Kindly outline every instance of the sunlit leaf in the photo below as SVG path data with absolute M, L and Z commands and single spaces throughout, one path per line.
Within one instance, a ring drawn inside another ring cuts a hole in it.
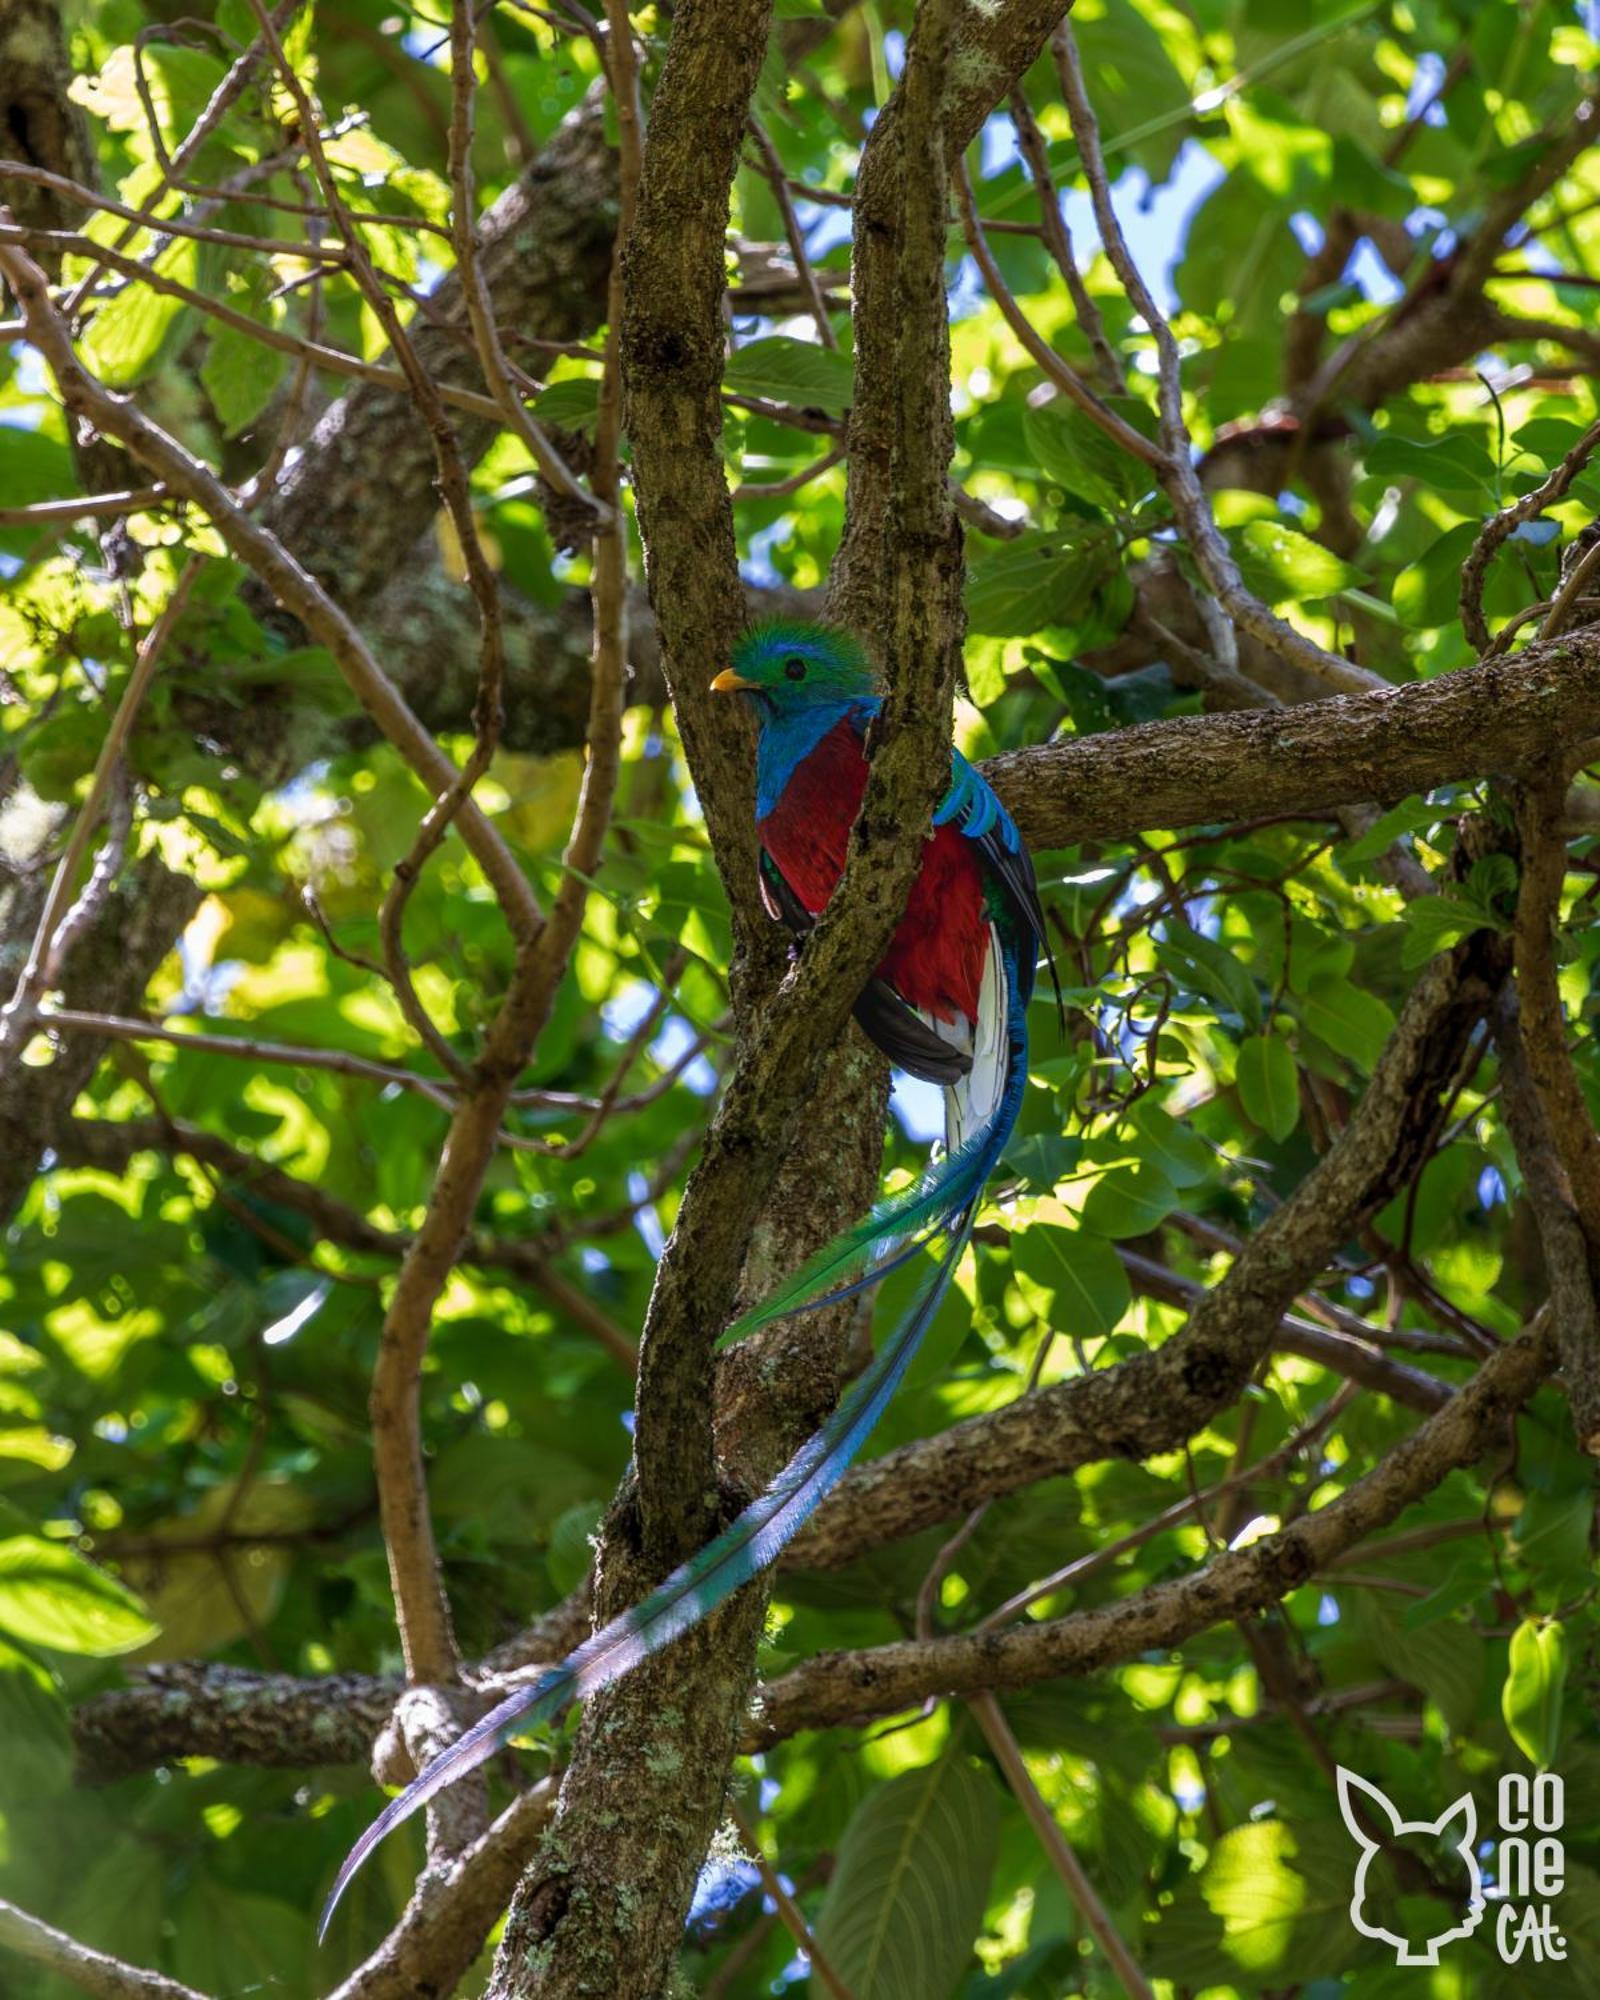
M 1530 1761 L 1543 1770 L 1554 1762 L 1561 1729 L 1563 1695 L 1567 1676 L 1568 1650 L 1565 1627 L 1558 1621 L 1523 1620 L 1511 1635 L 1507 1674 L 1501 1697 L 1501 1708 L 1508 1732 Z
M 134 1594 L 68 1546 L 36 1536 L 13 1534 L 0 1540 L 0 1630 L 23 1642 L 67 1653 L 100 1656 L 118 1655 L 150 1642 L 158 1629 Z

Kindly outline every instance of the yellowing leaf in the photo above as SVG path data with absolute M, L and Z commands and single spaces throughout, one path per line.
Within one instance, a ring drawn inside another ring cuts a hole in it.
M 277 1609 L 289 1571 L 293 1550 L 282 1542 L 250 1541 L 252 1531 L 280 1533 L 307 1525 L 315 1511 L 309 1498 L 285 1481 L 259 1481 L 235 1505 L 236 1487 L 214 1488 L 193 1512 L 158 1526 L 151 1540 L 171 1546 L 125 1562 L 124 1571 L 142 1593 L 162 1625 L 159 1640 L 152 1636 L 139 1655 L 142 1660 L 166 1660 L 210 1652 L 270 1620 Z

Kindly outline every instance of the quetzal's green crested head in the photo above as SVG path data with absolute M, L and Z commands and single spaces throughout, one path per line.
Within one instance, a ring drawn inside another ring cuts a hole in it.
M 744 691 L 776 712 L 861 699 L 877 693 L 874 676 L 860 641 L 844 628 L 796 620 L 776 620 L 753 627 L 743 634 L 733 649 L 731 665 L 711 681 L 714 692 Z

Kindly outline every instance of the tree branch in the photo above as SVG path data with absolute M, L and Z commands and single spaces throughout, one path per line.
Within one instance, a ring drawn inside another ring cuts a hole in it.
M 1224 1552 L 1190 1576 L 1155 1585 L 1109 1605 L 1021 1628 L 818 1656 L 764 1687 L 744 1748 L 759 1751 L 797 1732 L 889 1714 L 934 1697 L 1016 1689 L 1065 1675 L 1079 1676 L 1179 1645 L 1217 1623 L 1273 1605 L 1329 1566 L 1341 1553 L 1392 1521 L 1457 1467 L 1470 1464 L 1502 1433 L 1506 1422 L 1545 1377 L 1554 1361 L 1554 1340 L 1543 1314 L 1523 1336 L 1494 1353 L 1448 1403 L 1336 1501 L 1242 1550 Z
M 1321 816 L 1341 805 L 1371 801 L 1384 805 L 1448 782 L 1527 768 L 1548 756 L 1553 746 L 1575 746 L 1600 732 L 1600 629 L 1586 628 L 1505 658 L 1377 693 L 1324 699 L 1287 708 L 1185 717 L 1087 737 L 1070 737 L 989 759 L 982 767 L 1035 849 L 1070 845 L 1085 839 L 1121 839 L 1141 828 L 1186 826 L 1256 814 Z
M 419 1878 L 406 1910 L 375 1953 L 333 1990 L 328 2000 L 415 2000 L 415 1996 L 451 1993 L 473 1964 L 508 1901 L 518 1876 L 537 1846 L 553 1806 L 554 1784 L 548 1779 L 519 1794 L 497 1819 L 444 1867 L 429 1870 Z
M 84 1945 L 8 1902 L 0 1899 L 0 1945 L 53 1972 L 100 2000 L 207 2000 L 195 1989 L 161 1974 L 132 1966 Z

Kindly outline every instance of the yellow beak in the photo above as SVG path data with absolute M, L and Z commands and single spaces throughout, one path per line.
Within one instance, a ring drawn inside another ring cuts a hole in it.
M 727 692 L 754 689 L 760 684 L 738 674 L 734 669 L 728 668 L 720 672 L 709 685 L 711 692 Z

